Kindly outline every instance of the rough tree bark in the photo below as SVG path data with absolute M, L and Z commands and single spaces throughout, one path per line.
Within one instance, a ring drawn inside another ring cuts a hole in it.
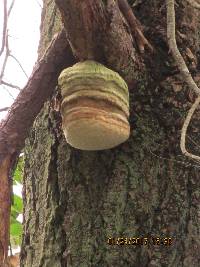
M 200 224 L 200 191 L 199 166 L 194 162 L 190 162 L 181 155 L 179 146 L 180 132 L 185 114 L 194 100 L 194 96 L 179 79 L 180 76 L 168 50 L 166 36 L 166 8 L 163 0 L 143 1 L 134 8 L 135 15 L 144 27 L 143 31 L 155 50 L 154 54 L 139 54 L 136 49 L 132 50 L 131 66 L 126 64 L 120 73 L 125 79 L 127 74 L 134 70 L 134 82 L 129 82 L 131 117 L 130 115 L 131 133 L 130 139 L 124 144 L 112 150 L 93 152 L 78 151 L 70 147 L 62 135 L 60 114 L 52 108 L 51 100 L 46 103 L 35 121 L 26 143 L 26 156 L 24 186 L 24 231 L 21 258 L 21 266 L 26 267 L 79 267 L 96 266 L 103 267 L 120 266 L 147 267 L 160 266 L 189 266 L 193 267 L 200 266 L 199 242 Z M 199 34 L 200 24 L 198 11 L 191 8 L 186 1 L 176 1 L 178 45 L 195 79 L 199 81 L 199 48 L 200 38 Z M 53 0 L 45 0 L 43 9 L 39 55 L 43 52 L 53 36 L 61 27 L 59 14 Z M 163 238 L 168 237 L 172 238 L 172 244 L 168 246 L 162 244 L 134 245 L 108 245 L 107 237 L 151 237 L 151 236 Z M 190 150 L 198 148 L 191 143 L 198 140 L 199 126 L 198 111 L 190 128 Z M 99 60 L 116 69 L 119 56 L 108 49 Z M 108 13 L 110 23 L 107 29 L 113 42 L 113 46 L 117 47 L 115 36 L 120 33 L 109 32 L 109 27 L 116 19 L 115 13 Z M 105 9 L 112 1 L 100 1 Z M 69 14 L 75 15 L 75 10 L 68 10 Z M 129 31 L 126 21 L 123 26 Z
M 67 42 L 65 30 L 64 29 L 56 35 L 35 67 L 27 84 L 23 90 L 22 90 L 9 110 L 5 120 L 0 121 L 0 204 L 1 202 L 0 211 L 0 263 L 6 262 L 9 239 L 9 235 L 11 195 L 11 174 L 19 154 L 24 145 L 25 140 L 34 120 L 41 109 L 44 103 L 54 91 L 60 71 L 65 67 L 69 66 L 74 63 L 74 58 Z M 62 59 L 66 57 L 66 62 Z

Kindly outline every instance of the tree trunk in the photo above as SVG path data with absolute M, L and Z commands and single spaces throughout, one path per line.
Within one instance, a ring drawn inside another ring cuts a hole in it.
M 26 143 L 25 153 L 26 157 L 24 184 L 24 231 L 21 258 L 21 266 L 26 267 L 89 267 L 132 266 L 136 267 L 151 266 L 195 267 L 200 266 L 200 192 L 199 165 L 182 156 L 179 147 L 180 132 L 186 112 L 194 101 L 194 96 L 182 82 L 168 50 L 166 35 L 166 8 L 163 0 L 142 1 L 134 9 L 135 15 L 144 27 L 143 31 L 146 37 L 153 45 L 155 49 L 154 54 L 137 54 L 143 61 L 143 67 L 135 73 L 135 85 L 129 86 L 130 96 L 130 112 L 131 136 L 127 142 L 114 149 L 95 152 L 80 151 L 72 148 L 66 142 L 61 129 L 61 119 L 59 113 L 52 109 L 51 101 L 47 102 L 35 121 Z M 199 80 L 199 38 L 200 25 L 197 11 L 187 5 L 187 1 L 179 0 L 176 7 L 178 45 L 196 81 Z M 39 55 L 41 56 L 52 37 L 61 27 L 60 17 L 53 0 L 45 0 L 43 9 Z M 188 149 L 198 154 L 198 146 L 193 142 L 198 142 L 199 124 L 197 111 L 189 130 Z

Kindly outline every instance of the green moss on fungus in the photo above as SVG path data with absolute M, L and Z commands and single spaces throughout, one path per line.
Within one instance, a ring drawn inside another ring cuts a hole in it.
M 129 95 L 128 88 L 127 84 L 126 83 L 117 72 L 115 72 L 109 69 L 103 65 L 97 62 L 89 60 L 86 61 L 77 63 L 73 66 L 66 69 L 62 72 L 59 78 L 59 85 L 64 88 L 68 88 L 74 85 L 84 84 L 84 82 L 87 83 L 91 83 L 92 80 L 95 80 L 95 82 L 105 85 L 105 81 L 107 83 L 112 83 L 115 87 L 117 86 L 121 92 L 125 95 Z
M 59 84 L 61 88 L 61 93 L 63 98 L 62 103 L 61 112 L 63 120 L 63 129 L 67 142 L 78 149 L 89 150 L 100 150 L 112 148 L 122 143 L 128 139 L 130 132 L 130 127 L 128 122 L 129 112 L 129 97 L 128 88 L 124 80 L 120 76 L 119 74 L 109 69 L 97 62 L 88 60 L 88 61 L 78 63 L 73 66 L 64 70 L 59 77 Z

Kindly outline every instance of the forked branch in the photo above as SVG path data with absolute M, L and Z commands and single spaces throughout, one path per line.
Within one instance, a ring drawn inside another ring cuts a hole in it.
M 152 52 L 153 52 L 153 48 L 142 32 L 140 23 L 135 16 L 132 10 L 127 1 L 128 0 L 118 0 L 118 4 L 120 9 L 122 13 L 126 19 L 135 38 L 136 38 L 137 44 L 138 47 L 140 52 L 143 53 L 146 47 Z

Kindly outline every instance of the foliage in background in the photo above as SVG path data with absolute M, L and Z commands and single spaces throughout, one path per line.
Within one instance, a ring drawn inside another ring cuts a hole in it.
M 11 208 L 10 228 L 10 243 L 12 248 L 14 248 L 20 246 L 21 242 L 22 234 L 22 223 L 19 222 L 17 218 L 23 211 L 23 204 L 22 197 L 19 196 L 15 194 L 13 194 L 13 202 Z M 13 179 L 13 185 L 22 185 L 22 181 L 24 164 L 24 157 L 22 156 L 20 156 L 18 162 L 18 163 L 14 172 Z

